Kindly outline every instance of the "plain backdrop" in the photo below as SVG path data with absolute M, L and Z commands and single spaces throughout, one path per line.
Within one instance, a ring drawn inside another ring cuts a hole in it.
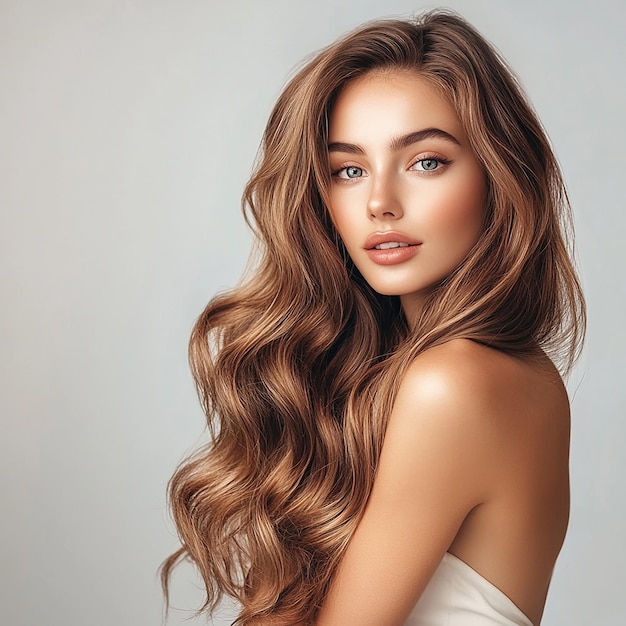
M 0 416 L 3 424 L 0 439 L 0 625 L 13 626 L 159 626 L 163 607 L 155 571 L 162 559 L 178 545 L 165 505 L 165 484 L 178 462 L 203 439 L 203 420 L 188 371 L 185 348 L 192 323 L 210 297 L 235 283 L 246 263 L 251 238 L 239 211 L 240 194 L 251 168 L 268 113 L 285 82 L 303 58 L 365 20 L 385 16 L 407 16 L 428 6 L 404 0 L 266 0 L 0 0 Z M 586 626 L 624 623 L 623 584 L 626 577 L 626 453 L 626 332 L 625 315 L 626 152 L 625 10 L 622 2 L 456 0 L 448 2 L 499 48 L 518 74 L 545 125 L 563 168 L 575 213 L 579 262 L 590 311 L 586 351 L 568 384 L 573 406 L 571 525 L 557 565 L 543 623 L 547 626 Z M 175 574 L 170 626 L 203 622 L 186 620 L 201 599 L 198 580 L 189 566 Z M 215 619 L 215 625 L 229 625 L 233 610 L 226 606 Z

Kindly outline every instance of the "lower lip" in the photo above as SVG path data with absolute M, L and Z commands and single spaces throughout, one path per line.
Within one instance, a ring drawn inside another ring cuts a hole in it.
M 402 247 L 386 249 L 367 249 L 366 251 L 370 259 L 374 262 L 380 265 L 392 265 L 402 263 L 414 257 L 418 253 L 419 244 Z

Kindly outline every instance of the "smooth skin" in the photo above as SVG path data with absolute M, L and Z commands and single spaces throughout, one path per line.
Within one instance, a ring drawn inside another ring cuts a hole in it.
M 373 489 L 362 519 L 350 543 L 316 622 L 317 626 L 402 626 L 447 550 L 458 557 L 506 594 L 536 626 L 540 623 L 551 574 L 567 528 L 569 509 L 569 403 L 561 378 L 547 357 L 522 360 L 467 340 L 454 340 L 419 354 L 404 376 L 389 422 Z M 372 73 L 350 83 L 341 94 L 330 117 L 331 216 L 353 260 L 370 285 L 380 293 L 399 295 L 408 321 L 416 315 L 425 294 L 462 262 L 482 233 L 485 188 L 483 175 L 453 108 L 418 73 L 398 72 Z M 405 262 L 387 265 L 374 262 L 365 250 L 365 241 L 372 233 L 399 232 L 419 242 L 418 252 Z M 409 143 L 397 140 L 434 127 L 453 137 L 454 141 L 439 135 Z
M 551 573 L 567 527 L 569 504 L 568 456 L 569 442 L 569 413 L 567 397 L 558 374 L 547 359 L 530 364 L 467 340 L 455 340 L 429 350 L 416 358 L 403 380 L 389 422 L 374 487 L 362 519 L 350 543 L 318 619 L 317 626 L 402 626 L 447 550 L 457 556 L 506 594 L 536 626 L 540 623 Z
M 431 85 L 414 72 L 370 73 L 348 84 L 340 94 L 331 114 L 329 123 L 330 211 L 334 223 L 351 258 L 370 286 L 380 294 L 401 296 L 403 307 L 409 317 L 418 311 L 424 294 L 453 271 L 464 259 L 484 231 L 486 184 L 484 171 L 470 146 L 454 108 L 436 92 Z M 409 261 L 383 266 L 372 260 L 368 251 L 368 236 L 396 233 L 418 243 L 414 255 Z

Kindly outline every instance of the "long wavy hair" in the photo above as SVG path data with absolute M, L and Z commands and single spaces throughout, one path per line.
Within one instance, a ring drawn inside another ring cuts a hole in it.
M 496 51 L 466 22 L 450 12 L 434 11 L 413 20 L 385 20 L 368 23 L 317 54 L 288 83 L 272 112 L 264 134 L 260 161 L 244 193 L 244 206 L 262 251 L 253 275 L 231 292 L 214 298 L 199 317 L 190 339 L 190 362 L 211 435 L 210 443 L 179 466 L 170 483 L 169 498 L 182 547 L 165 561 L 161 571 L 165 592 L 173 566 L 186 557 L 199 569 L 206 587 L 206 601 L 199 611 L 212 611 L 225 593 L 239 601 L 242 607 L 235 624 L 249 624 L 269 613 L 276 624 L 311 623 L 326 593 L 337 566 L 360 519 L 372 487 L 388 418 L 403 373 L 415 356 L 430 347 L 457 338 L 467 338 L 512 354 L 531 357 L 544 351 L 566 371 L 580 351 L 586 313 L 567 238 L 570 231 L 569 207 L 559 168 L 542 127 L 514 77 Z M 327 198 L 330 180 L 327 146 L 328 119 L 339 91 L 350 81 L 372 70 L 397 69 L 416 71 L 452 103 L 488 180 L 484 233 L 462 264 L 430 293 L 417 320 L 405 321 L 398 298 L 375 294 L 352 264 L 329 218 Z

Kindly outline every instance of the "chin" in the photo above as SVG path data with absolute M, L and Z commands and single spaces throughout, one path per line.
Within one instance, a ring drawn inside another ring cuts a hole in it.
M 409 295 L 418 294 L 426 290 L 422 287 L 416 289 L 396 287 L 388 285 L 379 285 L 373 284 L 368 282 L 369 286 L 380 295 L 391 296 L 405 296 Z

